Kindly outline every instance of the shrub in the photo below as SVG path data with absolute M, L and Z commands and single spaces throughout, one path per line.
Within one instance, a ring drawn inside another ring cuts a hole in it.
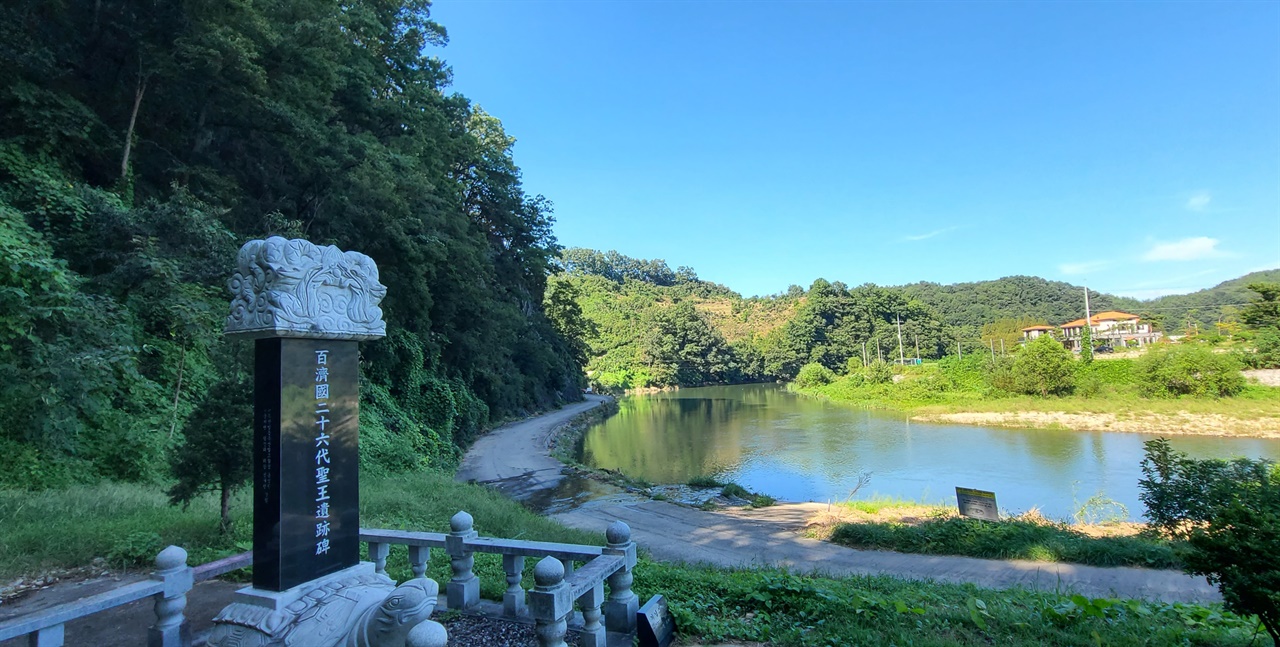
M 878 360 L 869 364 L 863 371 L 863 377 L 866 384 L 886 384 L 892 382 L 893 374 L 892 366 L 886 362 Z
M 1074 371 L 1071 354 L 1060 343 L 1049 336 L 1044 335 L 1026 345 L 1018 354 L 1012 365 L 1012 376 L 1015 389 L 1019 392 L 1044 396 L 1069 392 L 1074 385 Z
M 982 358 L 983 378 L 987 386 L 999 392 L 1017 392 L 1018 390 L 1013 372 L 1014 358 L 1006 356 L 998 356 L 994 358 Z
M 1213 352 L 1209 349 L 1198 345 L 1182 345 L 1168 348 L 1153 348 L 1137 362 L 1138 381 L 1142 393 L 1150 397 L 1175 397 L 1183 395 L 1218 397 L 1232 396 L 1240 392 L 1245 385 L 1239 363 L 1231 355 Z
M 1218 586 L 1228 609 L 1238 613 L 1258 615 L 1276 643 L 1280 645 L 1280 467 L 1270 461 L 1240 458 L 1229 461 L 1214 459 L 1193 459 L 1171 448 L 1167 438 L 1145 442 L 1145 457 L 1142 463 L 1141 499 L 1148 508 L 1148 517 L 1161 532 L 1188 541 L 1189 549 L 1183 557 L 1188 573 L 1203 575 Z
M 1259 331 L 1255 340 L 1255 351 L 1251 353 L 1243 353 L 1243 359 L 1248 367 L 1257 369 L 1280 368 L 1280 331 L 1268 329 Z
M 795 379 L 796 386 L 803 388 L 808 388 L 827 385 L 835 379 L 835 375 L 832 371 L 821 364 L 815 362 L 804 365 L 798 373 Z
M 743 487 L 735 483 L 728 483 L 721 489 L 721 496 L 728 497 L 726 498 L 733 497 L 748 499 L 753 495 Z

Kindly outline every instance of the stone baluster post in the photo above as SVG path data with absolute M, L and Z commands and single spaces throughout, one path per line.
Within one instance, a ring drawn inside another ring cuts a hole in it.
M 63 647 L 65 632 L 63 623 L 38 630 L 28 635 L 28 643 L 29 647 Z
M 426 568 L 430 558 L 430 548 L 427 546 L 408 546 L 410 568 L 414 578 L 421 578 L 425 577 Z
M 529 609 L 536 622 L 535 632 L 540 647 L 567 647 L 564 638 L 567 632 L 567 620 L 572 610 L 573 602 L 571 589 L 564 581 L 564 568 L 560 561 L 552 557 L 546 557 L 537 564 L 534 571 L 535 587 L 529 594 Z
M 526 613 L 526 594 L 521 585 L 524 565 L 524 557 L 520 555 L 503 555 L 503 566 L 506 577 L 507 587 L 503 597 L 503 605 L 504 615 L 508 617 L 517 617 Z
M 474 518 L 464 511 L 460 511 L 450 519 L 451 532 L 446 536 L 446 550 L 451 559 L 452 577 L 446 588 L 448 608 L 462 610 L 472 607 L 479 602 L 479 579 L 473 572 L 474 559 L 472 551 L 466 546 L 466 542 L 477 537 L 477 533 L 473 528 Z
M 573 575 L 575 568 L 575 561 L 571 559 L 562 559 L 561 562 L 565 570 L 565 578 L 569 577 Z
M 186 595 L 194 585 L 193 570 L 186 565 L 187 553 L 182 547 L 170 546 L 160 552 L 155 561 L 157 570 L 153 577 L 163 582 L 163 591 L 156 595 L 155 608 L 156 622 L 149 630 L 148 647 L 184 647 L 190 644 L 191 640 L 189 627 L 183 613 L 187 603 Z
M 619 519 L 609 526 L 606 531 L 607 547 L 603 550 L 604 554 L 624 557 L 624 566 L 608 578 L 610 592 L 605 605 L 606 626 L 609 631 L 634 635 L 636 628 L 636 614 L 638 610 L 638 598 L 631 589 L 633 578 L 632 571 L 636 563 L 636 547 L 631 538 L 631 531 L 628 525 Z
M 578 598 L 577 603 L 582 612 L 584 625 L 580 633 L 579 647 L 606 647 L 606 630 L 601 621 L 601 607 L 604 600 L 604 588 L 602 582 L 597 582 L 591 589 Z
M 375 564 L 375 572 L 380 575 L 386 575 L 386 563 L 390 548 L 390 545 L 385 543 L 368 542 L 368 559 Z

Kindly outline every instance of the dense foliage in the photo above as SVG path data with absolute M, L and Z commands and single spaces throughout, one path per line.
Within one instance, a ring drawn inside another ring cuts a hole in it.
M 362 251 L 376 260 L 389 293 L 383 304 L 391 337 L 362 346 L 366 387 L 361 419 L 375 465 L 394 470 L 449 463 L 487 421 L 579 397 L 578 349 L 543 312 L 545 282 L 557 251 L 547 200 L 524 193 L 503 124 L 459 95 L 445 94 L 452 72 L 431 51 L 447 42 L 444 28 L 430 19 L 426 0 L 370 0 L 336 4 L 289 0 L 248 3 L 60 3 L 20 0 L 0 6 L 0 243 L 6 262 L 0 272 L 0 362 L 8 377 L 0 393 L 0 486 L 38 487 L 94 479 L 146 480 L 161 477 L 170 456 L 181 471 L 191 464 L 182 442 L 210 437 L 191 412 L 227 386 L 232 358 L 219 337 L 228 298 L 224 287 L 238 246 L 247 239 L 276 234 Z
M 672 271 L 663 260 L 634 259 L 615 253 L 570 248 L 561 255 L 565 273 L 552 278 L 553 285 L 567 285 L 576 294 L 584 322 L 576 328 L 585 331 L 590 347 L 587 367 L 592 383 L 607 389 L 718 383 L 770 379 L 793 379 L 804 365 L 814 363 L 841 374 L 855 361 L 860 368 L 865 362 L 920 356 L 937 358 L 945 353 L 947 343 L 942 321 L 923 304 L 903 298 L 900 291 L 869 285 L 853 287 L 817 279 L 807 291 L 797 287 L 780 296 L 744 298 L 721 285 L 701 281 L 689 267 Z
M 1258 615 L 1276 643 L 1280 645 L 1280 467 L 1271 461 L 1240 458 L 1229 461 L 1214 459 L 1193 459 L 1171 448 L 1167 440 L 1162 438 L 1145 442 L 1140 497 L 1148 509 L 1147 515 L 1154 526 L 1167 535 L 1188 541 L 1189 549 L 1184 557 L 1188 572 L 1204 575 L 1222 591 L 1227 608 L 1239 613 Z
M 1151 349 L 1140 358 L 1136 364 L 1140 384 L 1144 394 L 1153 397 L 1173 397 L 1185 395 L 1219 397 L 1236 395 L 1245 387 L 1245 381 L 1240 372 L 1241 366 L 1234 356 L 1223 353 L 1216 353 L 1202 345 L 1181 345 L 1173 347 L 1156 347 Z
M 807 290 L 795 285 L 783 294 L 745 298 L 721 285 L 700 280 L 691 267 L 672 269 L 661 259 L 636 259 L 619 253 L 573 248 L 561 252 L 561 272 L 550 279 L 561 306 L 546 305 L 560 329 L 584 342 L 581 350 L 591 382 L 603 389 L 678 386 L 761 380 L 794 380 L 803 366 L 816 363 L 837 374 L 862 375 L 864 366 L 903 359 L 939 359 L 955 353 L 1011 356 L 1023 341 L 1022 329 L 1032 325 L 1064 322 L 1084 316 L 1084 293 L 1080 287 L 1023 276 L 945 286 L 927 283 L 888 288 L 869 284 L 852 287 L 818 278 Z M 1093 310 L 1126 309 L 1157 326 L 1179 331 L 1185 324 L 1185 304 L 1206 303 L 1192 314 L 1217 317 L 1222 325 L 1190 329 L 1209 341 L 1219 341 L 1221 331 L 1240 332 L 1245 312 L 1271 312 L 1273 304 L 1250 308 L 1211 305 L 1232 298 L 1237 305 L 1258 295 L 1243 289 L 1244 277 L 1174 302 L 1168 297 L 1146 302 L 1090 292 Z M 1001 390 L 1045 393 L 1045 389 L 1018 386 L 1012 360 L 993 362 L 991 381 Z M 1244 358 L 1253 365 L 1271 363 L 1270 338 L 1245 329 L 1245 339 L 1258 339 L 1259 352 Z M 1070 391 L 1070 371 L 1061 371 L 1048 393 Z M 1091 347 L 1081 355 L 1086 362 L 1092 359 Z M 1024 364 L 1023 385 L 1031 384 Z M 1266 271 L 1249 277 L 1269 276 Z

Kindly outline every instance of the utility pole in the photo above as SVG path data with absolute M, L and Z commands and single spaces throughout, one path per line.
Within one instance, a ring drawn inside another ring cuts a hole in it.
M 1005 356 L 1006 352 L 1005 351 L 1005 344 L 1003 338 L 1000 339 L 1001 345 L 1001 356 Z
M 895 318 L 897 325 L 897 331 L 900 359 L 900 365 L 905 363 L 904 362 L 903 343 L 900 318 L 896 313 Z
M 1092 343 L 1091 316 L 1089 298 L 1089 291 L 1086 285 L 1084 288 L 1085 304 L 1086 311 L 1085 326 L 1089 333 L 1088 337 L 1091 345 Z M 1082 337 L 1081 342 L 1082 348 L 1082 352 L 1084 351 L 1083 346 L 1084 342 L 1083 335 L 1084 330 L 1082 330 Z
M 862 354 L 863 358 L 864 368 L 866 368 L 868 364 L 867 353 L 867 343 L 865 339 L 862 343 Z
M 915 347 L 916 359 L 920 361 L 920 354 L 918 342 L 918 335 L 913 332 L 913 339 Z
M 963 359 L 962 348 L 962 343 L 960 339 L 957 339 L 957 343 L 958 359 L 961 360 Z
M 878 361 L 883 362 L 882 354 L 880 345 L 881 344 L 877 343 L 877 351 Z

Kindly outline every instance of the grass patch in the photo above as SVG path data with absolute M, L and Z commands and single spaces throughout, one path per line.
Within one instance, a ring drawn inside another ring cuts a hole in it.
M 869 498 L 845 501 L 836 504 L 843 507 L 868 514 L 878 514 L 883 511 L 899 508 L 910 509 L 918 509 L 922 507 L 935 509 L 940 512 L 945 512 L 951 509 L 943 506 L 923 503 L 886 495 L 874 495 Z
M 732 640 L 757 641 L 784 646 L 909 645 L 928 647 L 1080 645 L 1195 645 L 1228 647 L 1261 646 L 1270 643 L 1255 619 L 1236 616 L 1214 606 L 1148 603 L 1129 600 L 1096 599 L 1018 589 L 995 591 L 970 586 L 900 580 L 889 577 L 828 578 L 798 575 L 775 569 L 731 570 L 666 564 L 642 561 L 635 571 L 635 588 L 643 600 L 656 593 L 664 594 L 681 633 L 708 643 Z
M 776 504 L 776 499 L 770 496 L 762 494 L 756 494 L 750 498 L 750 506 L 753 508 L 759 508 L 768 507 Z
M 724 485 L 721 491 L 721 496 L 728 498 L 729 497 L 733 497 L 745 499 L 749 499 L 752 495 L 752 493 L 740 485 L 733 483 L 729 483 Z
M 96 557 L 112 558 L 112 567 L 149 567 L 159 548 L 173 543 L 189 551 L 189 563 L 195 565 L 251 549 L 251 500 L 246 492 L 233 499 L 233 532 L 225 536 L 218 532 L 218 502 L 215 496 L 198 498 L 188 509 L 169 505 L 160 487 L 134 484 L 104 484 L 38 492 L 0 490 L 0 580 L 87 565 Z M 449 517 L 462 509 L 473 515 L 477 531 L 488 536 L 603 545 L 602 535 L 570 529 L 537 515 L 486 487 L 456 483 L 447 475 L 426 472 L 387 477 L 364 477 L 361 486 L 361 520 L 365 527 L 447 532 Z M 500 555 L 476 555 L 477 570 L 489 575 L 481 591 L 499 600 L 503 589 Z M 408 578 L 407 549 L 395 546 L 387 566 L 394 576 Z M 442 551 L 433 551 L 429 574 L 442 583 L 450 578 L 448 560 Z
M 1090 537 L 1064 524 L 1041 520 L 1011 519 L 994 522 L 958 517 L 927 519 L 915 524 L 872 522 L 838 524 L 830 535 L 830 542 L 853 547 L 889 550 L 907 553 L 954 555 L 984 558 L 1064 562 L 1102 566 L 1137 566 L 1153 568 L 1179 568 L 1181 564 L 1173 545 L 1168 542 L 1140 537 Z
M 724 487 L 726 484 L 715 479 L 714 477 L 706 475 L 699 476 L 695 476 L 687 481 L 687 485 L 691 487 L 706 488 L 715 488 Z

